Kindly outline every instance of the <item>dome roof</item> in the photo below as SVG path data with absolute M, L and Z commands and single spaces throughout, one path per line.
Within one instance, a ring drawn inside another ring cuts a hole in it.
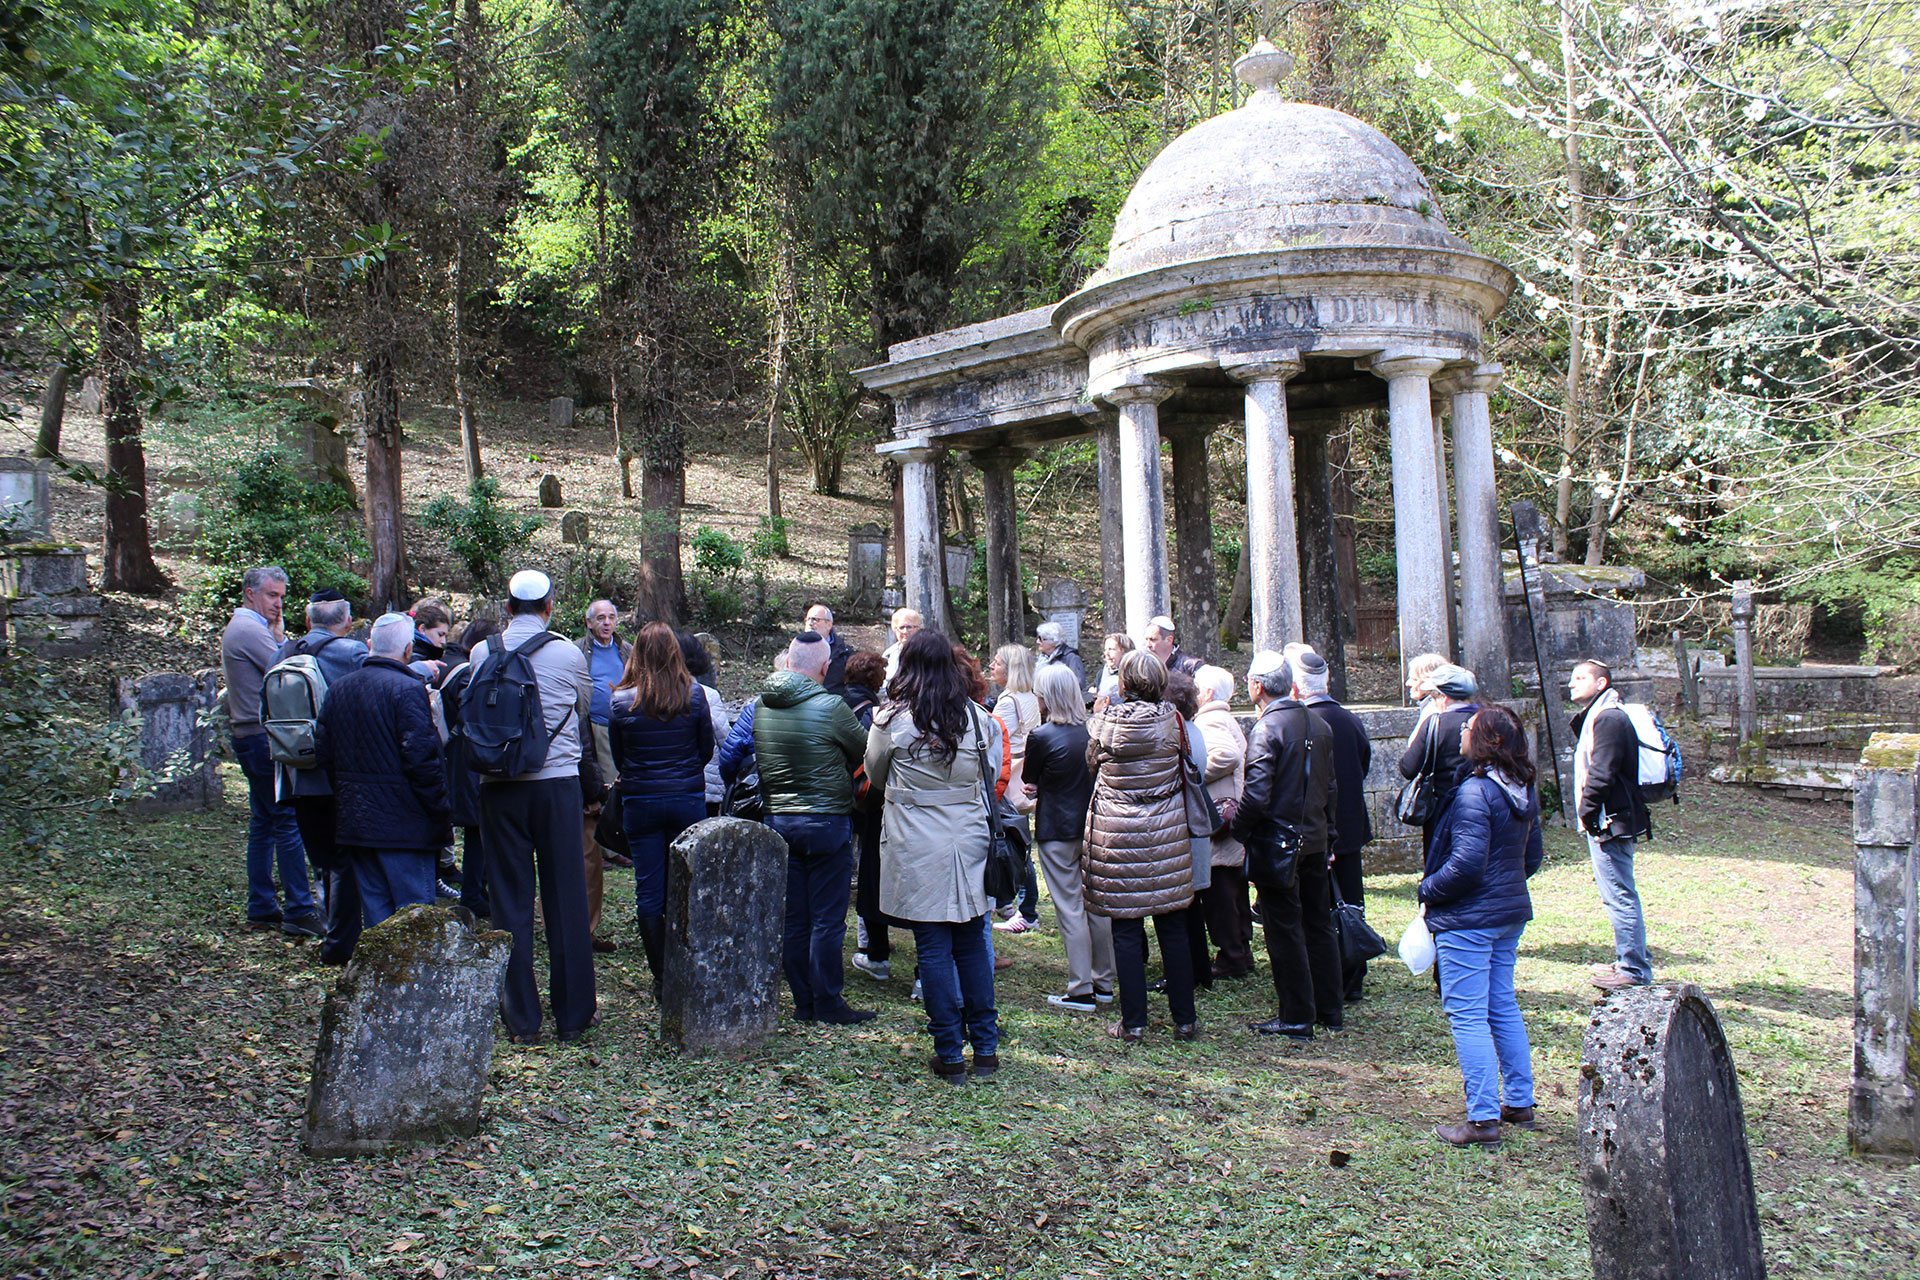
M 1146 167 L 1116 218 L 1106 266 L 1089 285 L 1142 271 L 1229 255 L 1313 245 L 1467 248 L 1446 229 L 1428 182 L 1405 153 L 1379 130 L 1343 112 L 1284 99 L 1276 87 L 1293 60 L 1263 41 L 1235 63 L 1238 75 L 1255 90 L 1244 105 L 1202 122 L 1175 139 Z

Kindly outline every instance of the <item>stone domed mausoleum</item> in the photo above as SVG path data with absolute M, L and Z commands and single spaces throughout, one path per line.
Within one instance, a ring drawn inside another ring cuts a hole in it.
M 1123 596 L 1126 629 L 1137 637 L 1154 614 L 1174 614 L 1190 651 L 1211 653 L 1218 628 L 1205 442 L 1207 432 L 1237 421 L 1245 425 L 1253 643 L 1265 649 L 1303 638 L 1341 665 L 1326 436 L 1344 412 L 1385 404 L 1389 410 L 1401 652 L 1448 652 L 1478 673 L 1484 689 L 1509 687 L 1489 399 L 1501 370 L 1483 360 L 1485 329 L 1509 298 L 1514 275 L 1449 232 L 1424 176 L 1392 141 L 1354 116 L 1285 99 L 1276 88 L 1293 61 L 1263 40 L 1235 64 L 1251 93 L 1244 105 L 1196 125 L 1167 146 L 1139 177 L 1116 220 L 1105 266 L 1061 303 L 901 343 L 859 377 L 895 402 L 894 437 L 879 447 L 902 465 L 907 602 L 946 630 L 944 576 L 934 465 L 944 451 L 964 451 L 985 473 L 991 642 L 1019 639 L 1022 615 L 1012 475 L 1031 445 L 1092 435 L 1100 442 L 1101 534 L 1112 592 Z M 1159 446 L 1170 438 L 1179 565 L 1170 575 Z M 1460 514 L 1456 628 L 1444 417 L 1452 416 L 1454 507 Z

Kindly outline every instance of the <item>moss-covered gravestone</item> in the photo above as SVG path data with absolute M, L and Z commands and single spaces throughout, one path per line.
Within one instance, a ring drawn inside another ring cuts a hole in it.
M 349 968 L 329 996 L 323 1010 L 302 1135 L 302 1148 L 313 1157 L 372 1153 L 396 1146 L 431 1144 L 478 1130 L 498 1017 L 500 988 L 512 944 L 508 933 L 474 929 L 474 917 L 462 908 L 411 906 L 362 934 Z
M 782 836 L 763 824 L 736 818 L 713 818 L 690 826 L 670 847 L 666 908 L 668 927 L 661 997 L 663 1038 L 681 1050 L 738 1053 L 755 1049 L 776 1030 L 788 848 Z
M 1585 1040 L 1579 1108 L 1579 1163 L 1583 1178 L 1590 1249 L 1597 1280 L 1762 1280 L 1765 1273 L 1756 1201 L 1736 1072 L 1716 1014 L 1698 987 L 1625 988 L 1597 1005 Z

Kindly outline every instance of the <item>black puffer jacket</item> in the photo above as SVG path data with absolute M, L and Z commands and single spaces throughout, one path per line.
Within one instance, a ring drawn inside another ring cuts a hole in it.
M 1426 920 L 1429 930 L 1505 929 L 1533 918 L 1526 881 L 1542 864 L 1543 850 L 1537 799 L 1531 791 L 1500 776 L 1472 775 L 1466 778 L 1456 790 L 1428 848 L 1418 897 L 1427 907 Z
M 1602 840 L 1639 840 L 1651 837 L 1651 815 L 1639 785 L 1640 740 L 1626 711 L 1614 700 L 1596 707 L 1590 706 L 1573 719 L 1571 727 L 1576 738 L 1576 753 L 1588 719 L 1592 718 L 1591 741 L 1577 812 L 1582 830 Z
M 660 721 L 634 706 L 634 690 L 624 688 L 613 695 L 608 727 L 621 797 L 703 795 L 705 791 L 705 767 L 715 751 L 714 733 L 704 687 L 694 682 L 687 707 L 678 715 Z
M 1249 875 L 1270 862 L 1260 851 L 1291 847 L 1301 855 L 1326 854 L 1333 836 L 1337 796 L 1331 732 L 1324 720 L 1290 697 L 1267 703 L 1249 735 L 1244 791 L 1231 832 L 1249 847 Z
M 405 666 L 388 658 L 370 657 L 364 666 L 330 686 L 319 718 L 316 744 L 320 766 L 330 775 L 336 802 L 336 842 L 341 845 L 380 849 L 435 850 L 451 841 L 450 815 L 441 741 L 432 721 L 425 683 Z

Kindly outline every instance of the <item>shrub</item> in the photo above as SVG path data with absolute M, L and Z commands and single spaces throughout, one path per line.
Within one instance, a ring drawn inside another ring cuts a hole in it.
M 749 554 L 754 560 L 763 561 L 788 557 L 792 554 L 789 534 L 790 520 L 785 517 L 774 518 L 761 516 L 757 530 L 752 536 L 749 546 Z
M 691 538 L 696 573 L 709 580 L 736 579 L 746 562 L 746 551 L 739 542 L 721 530 L 702 524 Z
M 525 549 L 542 522 L 535 516 L 510 512 L 498 502 L 498 479 L 484 475 L 469 486 L 464 502 L 445 493 L 433 499 L 419 519 L 420 526 L 443 535 L 452 554 L 465 564 L 480 590 L 503 591 L 508 570 L 508 555 Z
M 354 599 L 363 599 L 369 585 L 346 566 L 368 551 L 349 494 L 339 486 L 307 480 L 289 456 L 271 449 L 258 452 L 211 489 L 211 508 L 204 522 L 199 548 L 212 573 L 194 594 L 189 605 L 197 614 L 227 614 L 241 602 L 241 576 L 248 567 L 277 563 L 289 573 L 289 599 L 300 601 L 317 589 L 333 588 Z
M 48 818 L 61 814 L 94 811 L 138 793 L 152 781 L 140 767 L 137 721 L 110 720 L 103 725 L 94 704 L 80 702 L 70 670 L 35 661 L 13 648 L 0 654 L 0 812 L 17 837 L 30 848 L 45 844 Z

